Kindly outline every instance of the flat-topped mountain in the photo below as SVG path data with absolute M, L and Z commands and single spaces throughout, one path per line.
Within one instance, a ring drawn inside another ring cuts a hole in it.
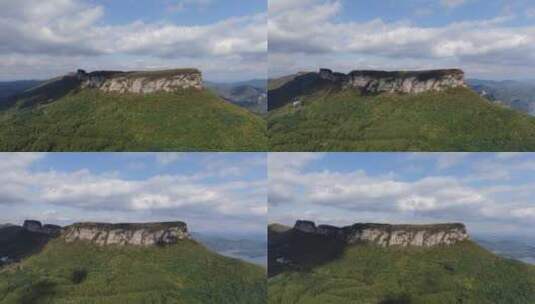
M 431 304 L 448 303 L 507 303 L 522 304 L 535 302 L 535 267 L 521 262 L 500 257 L 479 246 L 468 238 L 465 226 L 459 223 L 423 225 L 397 225 L 360 223 L 343 227 L 324 225 L 317 226 L 311 221 L 297 221 L 294 227 L 272 224 L 268 228 L 268 251 L 269 255 L 268 274 L 268 303 L 378 303 L 382 304 L 397 303 L 427 303 Z
M 4 251 L 7 245 L 22 241 L 26 243 L 34 241 L 31 237 L 46 238 L 47 242 L 36 250 L 18 260 L 11 260 L 4 265 L 5 256 L 0 255 L 0 303 L 161 303 L 266 304 L 266 289 L 265 268 L 217 254 L 190 237 L 185 222 L 139 223 L 112 224 L 104 223 L 78 223 L 64 227 L 58 237 L 50 238 L 39 231 L 44 225 L 36 221 L 25 221 L 25 228 L 17 226 L 21 229 L 9 243 L 2 242 L 5 229 L 13 229 L 9 227 L 0 229 L 0 253 Z
M 117 71 L 97 71 L 88 73 L 83 70 L 78 70 L 76 76 L 81 83 L 81 88 L 95 88 L 105 92 L 132 93 L 146 94 L 160 91 L 165 92 L 171 92 L 182 89 L 187 89 L 191 88 L 199 90 L 203 89 L 202 73 L 196 69 L 174 69 L 174 70 L 121 72 Z
M 535 150 L 535 118 L 493 103 L 465 85 L 464 71 L 456 69 L 421 71 L 399 71 L 395 72 L 360 70 L 345 74 L 323 69 L 318 72 L 308 72 L 270 80 L 268 95 L 268 133 L 271 151 L 300 152 L 333 151 L 341 152 L 362 151 L 529 151 Z
M 399 246 L 403 247 L 410 246 L 430 247 L 444 245 L 450 245 L 469 239 L 464 224 L 459 223 L 455 223 L 424 225 L 397 225 L 370 223 L 358 223 L 348 226 L 342 227 L 338 227 L 327 225 L 320 225 L 316 227 L 314 222 L 298 220 L 293 229 L 302 232 L 316 234 L 343 241 L 348 244 L 354 244 L 368 242 L 384 247 L 395 246 Z
M 101 71 L 87 72 L 82 70 L 45 81 L 33 87 L 0 102 L 0 151 L 263 151 L 267 150 L 266 124 L 262 118 L 237 105 L 228 102 L 203 86 L 202 74 L 199 70 L 187 68 L 156 71 Z
M 89 241 L 100 246 L 109 245 L 131 245 L 146 246 L 175 244 L 181 240 L 191 239 L 186 223 L 182 222 L 163 222 L 161 223 L 126 223 L 120 224 L 98 223 L 76 223 L 64 228 L 61 236 L 66 242 L 85 241 Z

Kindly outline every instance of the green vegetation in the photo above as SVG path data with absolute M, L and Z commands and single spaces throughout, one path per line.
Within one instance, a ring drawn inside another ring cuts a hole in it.
M 143 303 L 175 303 L 198 304 L 212 303 L 245 304 L 266 303 L 266 288 L 265 269 L 257 266 L 215 254 L 193 241 L 182 241 L 175 245 L 164 247 L 148 247 L 116 246 L 99 247 L 85 242 L 66 243 L 59 239 L 50 242 L 40 254 L 32 256 L 21 263 L 9 266 L 0 271 L 0 304 L 15 303 L 56 303 L 96 303 L 100 304 Z
M 359 245 L 347 247 L 340 255 L 328 262 L 317 263 L 313 265 L 303 265 L 300 271 L 286 271 L 268 279 L 268 303 L 276 304 L 336 304 L 340 303 L 371 304 L 451 304 L 466 303 L 489 304 L 528 304 L 535 303 L 535 267 L 519 262 L 498 257 L 468 240 L 449 247 L 423 248 L 383 248 L 372 245 Z
M 535 118 L 491 103 L 470 90 L 462 87 L 441 92 L 430 92 L 414 95 L 399 95 L 385 94 L 374 96 L 363 96 L 352 90 L 335 91 L 323 90 L 301 98 L 302 105 L 295 107 L 290 104 L 269 113 L 268 121 L 268 130 L 271 151 L 535 151 Z
M 7 151 L 199 151 L 265 151 L 267 147 L 266 125 L 264 120 L 237 106 L 224 102 L 213 94 L 207 91 L 183 90 L 172 93 L 160 93 L 143 95 L 133 94 L 113 94 L 84 89 L 72 92 L 54 101 L 45 101 L 29 106 L 14 106 L 0 112 L 0 150 Z M 19 104 L 24 104 L 23 99 Z

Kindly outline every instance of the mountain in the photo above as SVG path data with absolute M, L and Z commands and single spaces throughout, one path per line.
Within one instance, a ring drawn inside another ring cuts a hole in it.
M 441 303 L 533 303 L 535 299 L 535 267 L 520 262 L 499 257 L 479 246 L 469 239 L 463 224 L 414 225 L 358 224 L 340 228 L 329 226 L 316 226 L 301 223 L 292 228 L 279 225 L 273 230 L 271 224 L 268 231 L 269 266 L 268 303 L 368 303 L 391 304 L 424 303 L 428 304 Z M 397 240 L 395 245 L 380 242 L 393 237 Z M 325 231 L 337 231 L 341 234 L 326 234 Z M 424 240 L 435 239 L 431 244 Z M 444 243 L 444 235 L 448 241 Z
M 79 223 L 63 228 L 61 235 L 51 240 L 40 252 L 29 257 L 16 264 L 10 265 L 0 271 L 0 303 L 230 303 L 265 303 L 266 293 L 265 270 L 261 267 L 216 254 L 190 238 L 185 222 L 167 223 L 129 224 Z
M 473 238 L 479 245 L 491 251 L 496 254 L 504 257 L 518 260 L 535 265 L 535 240 L 518 239 L 513 237 L 505 237 L 484 235 L 482 236 L 479 235 Z
M 23 226 L 10 225 L 0 226 L 0 267 L 4 265 L 19 261 L 22 259 L 38 252 L 53 238 L 56 236 L 61 228 L 59 226 L 51 225 L 47 225 L 41 226 L 40 222 L 28 220 L 24 222 Z
M 535 118 L 492 103 L 467 87 L 464 82 L 464 73 L 459 70 L 443 70 L 410 72 L 354 71 L 348 74 L 337 73 L 323 69 L 318 73 L 303 73 L 274 81 L 270 85 L 271 89 L 268 93 L 269 102 L 268 129 L 271 151 L 531 151 L 535 150 Z
M 225 101 L 203 87 L 201 73 L 193 68 L 172 70 L 144 72 L 99 71 L 87 73 L 83 70 L 47 81 L 21 93 L 3 103 L 3 108 L 0 112 L 0 150 L 7 151 L 212 151 L 263 151 L 267 149 L 267 140 L 264 120 L 248 111 Z
M 252 263 L 267 267 L 267 242 L 253 239 L 247 239 L 243 238 L 239 239 L 232 239 L 225 237 L 197 233 L 193 233 L 193 238 L 212 250 L 222 255 L 237 258 Z
M 515 81 L 511 80 L 501 81 L 494 81 L 486 80 L 470 79 L 466 82 L 472 89 L 484 97 L 495 103 L 535 116 L 535 82 L 525 81 Z
M 267 111 L 267 80 L 250 80 L 247 81 L 231 83 L 227 83 L 205 82 L 206 87 L 213 90 L 219 96 L 225 100 L 245 108 L 254 113 L 259 114 L 265 114 Z
M 19 94 L 27 90 L 40 84 L 42 81 L 34 80 L 24 80 L 22 81 L 18 81 L 0 82 L 0 108 L 4 102 L 5 102 L 11 97 L 17 94 Z

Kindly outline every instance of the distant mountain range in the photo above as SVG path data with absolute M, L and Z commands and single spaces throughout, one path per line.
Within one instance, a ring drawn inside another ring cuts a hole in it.
M 265 114 L 267 111 L 267 80 L 262 80 L 258 79 L 256 80 L 252 80 L 239 82 L 229 83 L 204 82 L 205 86 L 213 90 L 222 98 L 230 102 L 245 108 L 257 114 Z
M 519 260 L 531 264 L 535 264 L 535 240 L 517 239 L 510 237 L 488 236 L 476 236 L 473 240 L 483 247 L 491 251 L 496 254 L 504 257 Z
M 210 235 L 199 233 L 192 233 L 192 237 L 210 249 L 222 255 L 238 258 L 250 262 L 267 267 L 267 242 L 264 240 L 257 240 L 241 238 L 242 239 L 232 239 L 224 237 Z
M 482 80 L 474 79 L 468 79 L 467 84 L 474 90 L 484 97 L 495 103 L 535 116 L 535 81 L 515 81 L 511 80 L 499 81 Z

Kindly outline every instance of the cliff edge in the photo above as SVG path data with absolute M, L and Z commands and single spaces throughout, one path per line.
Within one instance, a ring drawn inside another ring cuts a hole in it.
M 191 239 L 186 223 L 182 222 L 163 222 L 161 223 L 128 223 L 120 224 L 98 223 L 76 223 L 70 226 L 64 227 L 61 237 L 67 242 L 84 241 L 89 241 L 100 246 L 111 245 L 128 245 L 143 246 L 166 245 L 174 244 L 182 240 Z
M 128 72 L 110 71 L 97 71 L 88 73 L 83 70 L 78 70 L 76 76 L 81 83 L 81 88 L 91 88 L 98 89 L 105 92 L 130 93 L 145 94 L 157 92 L 171 92 L 182 89 L 190 89 L 202 90 L 203 86 L 202 73 L 196 69 L 174 69 L 172 70 L 148 71 L 141 72 L 139 71 Z
M 320 225 L 316 227 L 314 222 L 298 220 L 293 229 L 300 232 L 316 234 L 335 239 L 340 240 L 348 244 L 353 244 L 365 242 L 373 243 L 382 247 L 397 246 L 405 247 L 409 246 L 428 247 L 443 245 L 451 245 L 469 239 L 465 226 L 460 223 L 455 223 L 424 225 L 397 225 L 370 223 L 357 223 L 350 226 L 338 227 L 327 225 Z

